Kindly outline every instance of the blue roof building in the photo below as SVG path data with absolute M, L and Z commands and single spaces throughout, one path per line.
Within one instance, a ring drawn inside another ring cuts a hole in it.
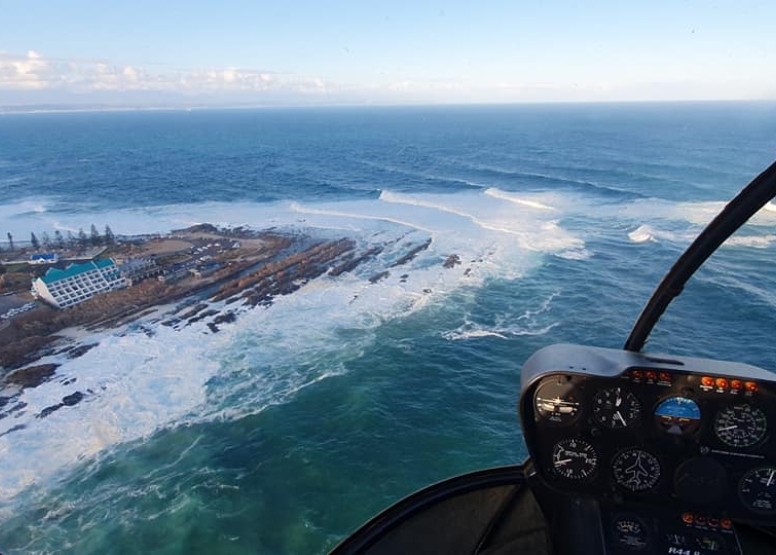
M 59 258 L 58 254 L 54 253 L 43 253 L 39 254 L 32 254 L 30 258 L 30 263 L 35 264 L 52 264 L 58 262 Z

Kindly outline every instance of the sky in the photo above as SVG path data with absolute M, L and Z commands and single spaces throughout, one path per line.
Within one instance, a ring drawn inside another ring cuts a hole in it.
M 0 106 L 66 105 L 165 106 L 411 104 L 766 99 L 776 99 L 776 36 L 771 27 L 776 18 L 775 1 L 585 0 L 440 2 L 435 0 L 343 1 L 180 1 L 0 0 Z

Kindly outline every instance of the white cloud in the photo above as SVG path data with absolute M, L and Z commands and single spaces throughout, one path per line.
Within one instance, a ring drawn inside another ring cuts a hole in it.
M 311 78 L 230 67 L 204 70 L 177 70 L 152 72 L 142 67 L 127 65 L 114 65 L 104 61 L 47 59 L 35 51 L 30 51 L 25 57 L 0 52 L 0 89 L 13 90 L 26 90 L 41 89 L 58 90 L 69 93 L 87 93 L 97 91 L 127 92 L 132 91 L 149 91 L 194 94 L 217 92 L 258 92 L 274 90 L 304 93 L 316 93 L 329 87 L 322 79 L 315 77 Z
M 15 55 L 0 51 L 0 93 L 13 104 L 28 104 L 45 94 L 47 101 L 90 102 L 99 97 L 100 102 L 119 104 L 132 102 L 131 98 L 142 98 L 159 103 L 201 102 L 205 104 L 251 103 L 284 104 L 407 104 L 436 103 L 496 103 L 578 101 L 739 99 L 776 97 L 776 78 L 771 77 L 764 83 L 729 81 L 718 83 L 683 82 L 663 83 L 589 82 L 527 82 L 501 75 L 488 82 L 470 78 L 415 80 L 403 78 L 377 83 L 335 83 L 323 78 L 234 67 L 198 69 L 170 69 L 113 63 L 103 60 L 68 60 L 48 58 L 31 49 L 26 55 Z
M 37 51 L 30 50 L 26 56 L 15 57 L 7 54 L 0 54 L 0 87 L 5 87 L 13 89 L 41 89 L 47 87 L 46 75 L 48 71 L 48 64 Z

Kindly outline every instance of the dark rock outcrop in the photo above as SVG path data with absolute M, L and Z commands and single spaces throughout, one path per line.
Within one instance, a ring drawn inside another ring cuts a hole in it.
M 55 364 L 44 364 L 20 369 L 12 372 L 5 376 L 3 382 L 20 386 L 23 388 L 35 387 L 49 380 L 54 374 L 59 365 Z
M 395 261 L 390 267 L 396 267 L 407 263 L 414 259 L 418 254 L 424 250 L 428 249 L 431 244 L 432 240 L 428 239 L 426 242 L 413 248 L 404 255 Z
M 452 254 L 447 257 L 443 264 L 443 268 L 452 269 L 457 265 L 461 264 L 460 257 L 456 254 Z

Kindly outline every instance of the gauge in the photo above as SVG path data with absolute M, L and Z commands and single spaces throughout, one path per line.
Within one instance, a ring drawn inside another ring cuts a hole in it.
M 621 452 L 614 458 L 612 466 L 615 482 L 621 486 L 633 492 L 643 492 L 651 489 L 658 483 L 661 473 L 660 463 L 656 457 L 647 451 L 634 448 Z
M 624 390 L 620 387 L 599 390 L 594 397 L 592 412 L 594 420 L 602 426 L 613 429 L 623 429 L 631 426 L 639 420 L 641 413 L 641 405 L 637 397 L 631 392 Z
M 574 385 L 564 377 L 553 377 L 540 384 L 535 394 L 535 406 L 537 415 L 542 419 L 554 425 L 567 425 L 573 423 L 578 417 L 581 405 L 574 390 Z
M 659 427 L 670 434 L 677 435 L 689 435 L 695 432 L 700 426 L 701 411 L 697 404 L 694 400 L 683 397 L 669 397 L 661 402 L 654 411 L 655 420 Z
M 687 536 L 679 533 L 671 532 L 665 535 L 666 541 L 673 546 L 680 547 L 687 546 L 688 542 Z
M 717 552 L 722 550 L 725 545 L 724 541 L 720 535 L 715 533 L 706 531 L 697 537 L 695 539 L 696 546 L 708 552 Z
M 738 490 L 740 499 L 746 508 L 754 512 L 772 514 L 776 514 L 776 466 L 768 466 L 753 469 L 748 472 L 741 478 Z
M 704 505 L 719 501 L 728 494 L 728 472 L 725 467 L 713 457 L 705 456 L 697 456 L 683 461 L 673 473 L 673 492 L 677 498 L 694 505 Z
M 553 447 L 552 458 L 553 471 L 560 477 L 571 480 L 582 480 L 590 478 L 597 469 L 597 455 L 593 446 L 586 441 L 577 439 L 566 439 L 559 442 Z
M 764 438 L 767 427 L 767 418 L 761 409 L 746 404 L 728 406 L 718 412 L 714 421 L 714 430 L 718 438 L 728 446 L 742 448 L 750 447 L 757 444 Z
M 613 526 L 613 531 L 616 544 L 627 549 L 638 550 L 643 549 L 647 545 L 649 537 L 648 531 L 646 526 L 640 519 L 630 516 L 622 516 L 614 519 Z

